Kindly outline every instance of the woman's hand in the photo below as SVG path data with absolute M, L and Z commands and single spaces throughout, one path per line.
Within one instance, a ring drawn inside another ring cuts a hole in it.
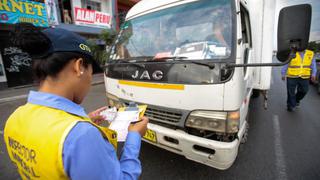
M 100 125 L 105 119 L 105 117 L 101 116 L 100 113 L 108 108 L 109 107 L 105 106 L 103 107 L 102 107 L 94 111 L 89 113 L 88 115 L 92 122 L 93 122 L 98 125 Z
M 138 122 L 133 124 L 130 124 L 128 128 L 128 131 L 134 131 L 140 133 L 141 136 L 143 137 L 145 134 L 147 129 L 147 125 L 149 121 L 150 120 L 146 117 L 144 116 L 140 119 L 142 120 Z

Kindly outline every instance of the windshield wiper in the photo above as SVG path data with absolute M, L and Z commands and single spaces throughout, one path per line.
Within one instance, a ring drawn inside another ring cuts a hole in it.
M 214 69 L 215 68 L 215 64 L 213 63 L 203 63 L 196 61 L 191 61 L 191 63 L 195 64 L 209 67 L 209 69 Z
M 211 63 L 203 63 L 198 61 L 192 60 L 188 60 L 187 61 L 188 57 L 178 56 L 175 56 L 171 57 L 165 57 L 154 59 L 157 60 L 166 60 L 167 63 L 169 61 L 167 60 L 172 60 L 172 62 L 176 62 L 179 61 L 177 62 L 189 63 L 205 66 L 210 67 L 208 68 L 213 69 L 215 68 L 215 64 Z
M 136 56 L 135 57 L 125 58 L 128 60 L 143 59 L 152 59 L 155 57 L 153 56 Z
M 178 56 L 170 56 L 166 57 L 154 58 L 155 61 L 160 60 L 179 60 L 188 59 L 188 57 Z
M 118 59 L 116 60 L 112 60 L 107 63 L 106 67 L 110 65 L 123 64 L 131 64 L 140 68 L 145 68 L 145 65 L 141 63 L 135 63 L 138 61 L 134 60 L 128 60 L 130 61 L 126 60 L 122 60 Z
M 201 62 L 194 60 L 188 60 L 188 57 L 177 56 L 163 57 L 154 59 L 154 57 L 152 56 L 137 56 L 139 57 L 135 57 L 123 59 L 118 59 L 110 61 L 109 64 L 125 64 L 129 63 L 139 67 L 145 68 L 145 63 L 155 64 L 170 63 L 177 63 L 175 62 L 184 63 L 190 63 L 198 65 L 210 67 L 208 68 L 213 69 L 215 68 L 215 64 L 210 62 L 206 63 Z
M 114 63 L 115 61 L 120 62 L 126 62 L 130 61 L 130 62 L 134 61 L 136 62 L 142 60 L 150 60 L 155 56 L 138 56 L 134 57 L 130 57 L 121 59 L 111 59 L 106 63 Z

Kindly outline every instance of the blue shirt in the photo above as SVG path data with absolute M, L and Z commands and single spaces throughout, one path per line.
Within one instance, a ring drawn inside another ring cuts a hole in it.
M 312 76 L 315 77 L 317 72 L 317 68 L 316 64 L 315 55 L 312 60 L 311 67 L 312 72 Z M 287 64 L 283 66 L 281 72 L 282 76 L 285 76 L 286 75 L 289 64 Z M 299 52 L 301 57 L 304 58 L 304 54 L 306 53 L 302 52 Z
M 137 179 L 141 173 L 141 165 L 138 158 L 141 144 L 141 137 L 139 133 L 135 132 L 129 132 L 124 146 L 120 160 L 118 160 L 114 147 L 105 139 L 103 137 L 97 128 L 90 124 L 83 122 L 78 122 L 69 133 L 65 140 L 63 150 L 63 161 L 65 173 L 72 179 L 82 179 L 107 180 Z M 79 105 L 65 98 L 53 94 L 31 91 L 28 98 L 28 103 L 40 105 L 62 110 L 71 114 L 86 117 L 88 117 L 83 108 Z

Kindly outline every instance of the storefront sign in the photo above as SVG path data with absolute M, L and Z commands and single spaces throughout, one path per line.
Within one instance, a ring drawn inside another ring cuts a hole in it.
M 48 26 L 47 15 L 45 4 L 43 3 L 36 2 L 27 0 L 0 0 L 0 23 L 15 24 L 21 22 L 26 22 L 34 24 L 35 26 L 46 27 Z
M 80 25 L 92 26 L 97 27 L 110 27 L 111 22 L 111 18 L 110 14 L 97 11 L 93 10 L 90 10 L 76 7 L 74 8 L 75 12 L 74 14 L 75 18 L 75 24 Z

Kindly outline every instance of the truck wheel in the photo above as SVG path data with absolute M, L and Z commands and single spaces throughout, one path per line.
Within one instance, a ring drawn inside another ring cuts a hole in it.
M 319 95 L 320 95 L 320 81 L 318 82 L 318 86 L 317 90 Z
M 254 98 L 258 98 L 260 95 L 260 90 L 253 89 L 251 97 Z

